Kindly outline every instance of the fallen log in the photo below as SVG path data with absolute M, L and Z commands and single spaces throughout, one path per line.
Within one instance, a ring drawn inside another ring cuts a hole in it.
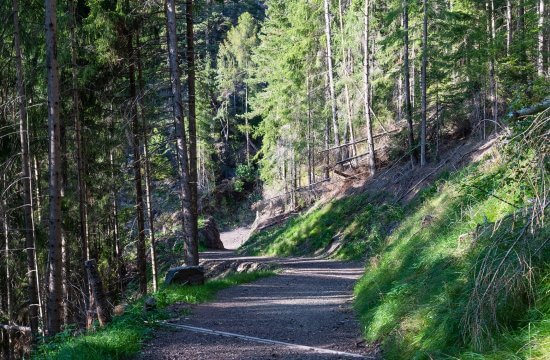
M 0 329 L 2 329 L 8 331 L 14 331 L 27 333 L 25 332 L 31 332 L 31 328 L 30 327 L 15 325 L 0 324 Z
M 534 115 L 546 110 L 546 109 L 550 108 L 550 98 L 548 98 L 543 101 L 537 104 L 514 111 L 510 112 L 508 115 L 509 118 L 513 118 L 527 116 Z

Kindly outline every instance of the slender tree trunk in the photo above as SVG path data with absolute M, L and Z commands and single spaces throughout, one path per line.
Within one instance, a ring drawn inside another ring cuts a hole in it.
M 398 87 L 397 92 L 398 92 L 397 101 L 397 117 L 396 121 L 398 122 L 402 120 L 403 116 L 403 87 L 404 89 L 403 83 L 404 81 L 402 72 L 400 72 L 397 87 Z
M 331 20 L 330 7 L 329 0 L 324 0 L 325 29 L 326 42 L 327 58 L 326 57 L 327 65 L 330 100 L 331 104 L 332 120 L 334 143 L 336 147 L 340 147 L 339 128 L 338 123 L 337 108 L 337 104 L 334 80 L 333 65 L 332 49 L 331 40 Z M 341 160 L 341 153 L 340 149 L 337 151 L 338 155 L 338 160 Z
M 31 180 L 32 180 L 29 149 L 26 97 L 21 49 L 19 14 L 19 4 L 18 0 L 13 0 L 14 41 L 19 111 L 19 124 L 21 155 L 23 196 L 24 206 L 25 232 L 25 243 L 27 259 L 27 276 L 28 286 L 29 316 L 31 331 L 33 338 L 38 332 L 38 326 L 39 322 L 38 313 L 39 306 L 38 295 L 38 289 L 35 262 L 35 253 L 36 245 L 34 229 L 32 190 Z M 6 245 L 9 241 L 6 237 Z
M 4 242 L 4 250 L 5 282 L 5 307 L 8 323 L 8 325 L 12 325 L 13 321 L 12 301 L 11 282 L 12 284 L 11 272 L 10 270 L 13 265 L 10 262 L 10 255 L 11 249 L 9 243 L 9 233 L 8 218 L 6 213 L 7 207 L 5 197 L 1 204 L 2 206 L 2 223 Z M 6 359 L 11 359 L 12 353 L 12 338 L 10 329 L 6 329 L 4 333 L 6 342 L 4 345 L 5 347 Z M 6 189 L 8 183 L 6 173 L 3 177 L 4 187 L 2 188 Z
M 93 314 L 90 311 L 90 299 L 92 295 L 91 290 L 88 284 L 88 279 L 84 264 L 90 257 L 88 242 L 87 190 L 86 189 L 86 183 L 84 177 L 85 172 L 84 165 L 83 144 L 82 125 L 80 113 L 80 95 L 78 87 L 78 70 L 76 30 L 76 0 L 71 0 L 69 4 L 71 13 L 70 34 L 71 50 L 72 72 L 72 87 L 73 113 L 75 128 L 75 142 L 77 166 L 77 187 L 79 203 L 79 241 L 81 249 L 81 266 L 85 291 L 89 294 L 85 298 L 85 312 L 87 316 Z M 89 318 L 88 322 L 92 321 Z
M 71 319 L 70 304 L 70 288 L 69 284 L 70 270 L 70 260 L 69 247 L 66 234 L 64 230 L 62 232 L 62 295 L 62 314 L 63 326 L 66 326 L 73 321 Z
M 148 219 L 148 232 L 150 244 L 153 290 L 155 293 L 158 289 L 157 262 L 156 247 L 156 241 L 154 231 L 154 218 L 152 206 L 151 183 L 150 163 L 149 159 L 148 138 L 148 122 L 145 114 L 143 102 L 144 96 L 144 86 L 142 66 L 141 55 L 141 46 L 138 33 L 137 38 L 137 45 L 136 49 L 138 74 L 139 98 L 138 103 L 140 107 L 140 112 L 142 120 L 143 161 L 144 165 L 145 187 L 145 208 Z
M 370 65 L 369 61 L 370 57 L 370 45 L 369 41 L 370 35 L 370 0 L 365 0 L 364 7 L 364 50 L 363 73 L 364 106 L 367 135 L 367 144 L 369 153 L 368 158 L 368 166 L 372 176 L 376 171 L 376 162 L 374 149 L 373 130 L 372 132 L 371 107 L 370 80 Z
M 538 9 L 538 16 L 539 14 L 538 23 L 538 41 L 537 64 L 537 72 L 540 77 L 544 76 L 544 40 L 545 38 L 544 25 L 545 5 L 544 0 L 539 0 Z
M 525 13 L 525 9 L 524 0 L 518 0 L 518 15 L 517 26 L 518 30 L 521 34 L 521 39 L 523 40 L 524 35 L 524 31 L 525 19 L 524 20 Z
M 308 108 L 307 115 L 307 139 L 308 173 L 308 185 L 311 186 L 313 182 L 313 178 L 312 173 L 313 173 L 312 152 L 312 125 L 311 102 L 311 91 L 310 86 L 309 69 L 306 78 L 307 104 Z
M 60 128 L 61 124 L 59 114 L 60 93 L 57 57 L 57 42 L 56 35 L 57 29 L 56 0 L 45 0 L 46 61 L 48 85 L 48 108 L 49 146 L 49 196 L 50 200 L 48 256 L 49 272 L 49 294 L 47 307 L 48 319 L 47 327 L 49 336 L 57 334 L 61 328 L 61 300 L 62 292 L 61 223 L 61 167 Z
M 416 151 L 414 141 L 414 136 L 413 121 L 411 99 L 410 81 L 409 62 L 409 28 L 408 23 L 409 19 L 408 10 L 408 0 L 403 0 L 402 6 L 403 8 L 403 18 L 404 40 L 404 51 L 403 55 L 404 61 L 404 86 L 405 106 L 405 110 L 408 126 L 408 137 L 410 157 L 412 166 L 416 165 Z
M 327 117 L 325 121 L 324 138 L 324 146 L 325 150 L 329 148 L 330 128 L 330 121 L 328 117 Z M 324 168 L 324 180 L 328 180 L 329 179 L 330 159 L 329 152 L 328 150 L 324 152 L 324 163 L 325 161 Z
M 421 85 L 422 89 L 421 99 L 422 103 L 422 117 L 421 122 L 420 145 L 420 166 L 423 167 L 427 164 L 426 155 L 426 138 L 427 116 L 427 53 L 428 31 L 428 19 L 427 0 L 423 0 L 423 22 L 422 51 Z
M 198 249 L 198 210 L 197 157 L 197 142 L 196 119 L 196 95 L 195 84 L 196 80 L 195 71 L 194 32 L 193 0 L 186 0 L 186 39 L 187 45 L 186 49 L 187 71 L 187 76 L 188 96 L 189 100 L 188 107 L 189 115 L 188 113 L 189 141 L 189 176 L 191 195 L 191 241 L 194 245 L 190 248 L 193 258 L 193 264 L 198 265 L 199 258 Z
M 441 124 L 440 120 L 439 103 L 439 89 L 437 86 L 436 91 L 436 135 L 435 154 L 436 160 L 439 160 L 439 149 Z M 475 100 L 475 95 L 474 98 Z
M 34 179 L 34 183 L 35 185 L 34 190 L 36 202 L 36 211 L 37 219 L 38 223 L 41 223 L 42 219 L 41 214 L 42 210 L 41 203 L 41 199 L 40 178 L 41 178 L 40 173 L 40 169 L 39 167 L 40 165 L 37 159 L 36 155 L 33 155 L 33 160 L 32 165 L 33 167 L 32 171 Z
M 507 0 L 506 7 L 506 27 L 507 31 L 506 44 L 506 53 L 508 57 L 510 54 L 510 49 L 512 41 L 513 36 L 512 21 L 512 9 L 511 0 Z
M 296 210 L 297 206 L 297 198 L 298 180 L 298 170 L 297 172 L 298 167 L 296 159 L 295 149 L 293 149 L 292 154 L 292 206 L 293 210 Z
M 112 148 L 109 152 L 109 158 L 111 170 L 112 192 L 112 205 L 114 225 L 113 233 L 115 246 L 114 250 L 114 254 L 116 267 L 118 278 L 119 286 L 119 290 L 122 295 L 123 289 L 124 268 L 122 261 L 122 256 L 120 240 L 119 232 L 118 217 L 118 208 L 116 184 L 115 174 L 114 167 L 114 158 L 113 151 Z
M 496 75 L 495 44 L 496 35 L 495 22 L 495 17 L 494 0 L 490 0 L 490 6 L 489 13 L 491 44 L 491 51 L 489 69 L 490 83 L 491 89 L 492 111 L 493 120 L 494 126 L 494 131 L 498 130 L 497 129 L 498 123 L 498 101 L 497 88 Z
M 249 126 L 249 122 L 247 114 L 248 112 L 248 86 L 245 82 L 245 127 L 246 147 L 246 155 L 247 165 L 250 166 L 250 143 Z
M 181 93 L 181 81 L 179 77 L 177 37 L 176 28 L 175 0 L 166 0 L 165 8 L 167 23 L 169 62 L 172 92 L 173 106 L 173 111 L 176 134 L 178 159 L 180 164 L 181 177 L 180 181 L 181 193 L 185 251 L 185 263 L 188 265 L 198 265 L 198 245 L 193 235 L 195 230 L 192 207 L 189 166 L 188 162 L 187 141 L 185 131 L 183 124 L 183 107 Z
M 342 0 L 338 0 L 339 10 L 339 19 L 340 31 L 342 46 L 342 66 L 344 78 L 344 93 L 346 106 L 347 120 L 347 129 L 349 132 L 349 139 L 352 144 L 350 157 L 354 157 L 356 154 L 356 149 L 354 133 L 352 119 L 352 107 L 351 103 L 349 87 L 348 82 L 349 73 L 348 68 L 348 61 L 347 50 L 344 45 L 345 41 L 343 15 L 344 17 L 343 9 Z
M 129 29 L 127 48 L 128 52 L 130 91 L 130 118 L 132 126 L 133 165 L 136 197 L 136 210 L 138 234 L 138 239 L 136 248 L 137 252 L 136 256 L 139 282 L 139 290 L 141 294 L 147 293 L 147 276 L 145 244 L 145 234 L 144 211 L 141 165 L 140 135 L 139 122 L 137 110 L 137 96 L 135 76 L 135 52 L 134 50 L 132 29 Z
M 417 77 L 416 62 L 416 49 L 413 42 L 411 49 L 411 59 L 410 64 L 411 74 L 410 78 L 411 86 L 411 107 L 413 110 L 416 106 L 417 92 L 416 93 L 417 87 L 416 88 L 417 82 L 417 80 L 416 75 Z M 415 160 L 418 160 L 418 152 L 416 155 L 417 159 Z
M 545 39 L 545 52 L 544 50 L 545 56 L 546 70 L 547 76 L 550 76 L 550 36 L 546 36 Z M 546 29 L 549 27 L 545 26 L 545 30 Z M 549 11 L 547 10 L 546 10 L 547 12 Z

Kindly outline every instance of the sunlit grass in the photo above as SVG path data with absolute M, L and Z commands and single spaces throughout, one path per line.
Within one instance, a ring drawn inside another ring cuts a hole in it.
M 420 192 L 411 203 L 403 207 L 371 201 L 368 193 L 339 200 L 299 216 L 278 227 L 257 234 L 245 244 L 242 252 L 283 256 L 312 254 L 328 245 L 335 237 L 341 237 L 344 245 L 335 255 L 340 259 L 367 259 L 366 271 L 355 287 L 355 308 L 361 320 L 365 339 L 382 344 L 384 358 L 395 359 L 465 358 L 472 359 L 540 359 L 550 356 L 550 299 L 550 280 L 543 275 L 548 273 L 549 254 L 544 252 L 532 257 L 534 280 L 532 292 L 537 293 L 530 304 L 521 298 L 508 298 L 503 293 L 497 305 L 499 327 L 473 345 L 464 322 L 468 301 L 474 286 L 474 276 L 484 255 L 492 248 L 496 258 L 506 252 L 525 220 L 525 215 L 516 214 L 518 208 L 525 207 L 530 197 L 527 187 L 516 178 L 509 167 L 497 162 L 482 161 L 456 172 L 444 174 L 431 186 Z M 539 240 L 548 235 L 547 229 L 535 235 Z M 491 245 L 495 235 L 503 244 Z M 432 221 L 423 223 L 428 216 Z
M 342 247 L 332 256 L 343 259 L 361 259 L 374 252 L 384 237 L 385 227 L 400 218 L 401 214 L 400 207 L 387 204 L 374 204 L 370 202 L 368 193 L 339 200 L 292 219 L 280 226 L 254 234 L 243 246 L 239 251 L 251 255 L 289 256 L 294 255 L 311 255 L 320 249 L 324 249 L 334 241 L 342 241 Z

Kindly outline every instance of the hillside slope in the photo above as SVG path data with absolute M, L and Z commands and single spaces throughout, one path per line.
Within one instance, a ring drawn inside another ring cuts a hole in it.
M 517 135 L 506 137 L 506 146 L 497 145 L 482 158 L 454 171 L 445 171 L 406 203 L 395 201 L 395 196 L 383 192 L 379 186 L 375 192 L 366 187 L 363 192 L 326 203 L 294 218 L 282 225 L 256 233 L 242 248 L 242 252 L 252 254 L 285 255 L 327 254 L 331 257 L 366 260 L 365 275 L 355 284 L 355 308 L 361 318 L 365 339 L 381 344 L 385 357 L 392 359 L 429 358 L 544 358 L 550 354 L 550 308 L 548 266 L 550 258 L 548 241 L 550 234 L 543 221 L 547 212 L 548 164 L 544 156 L 547 150 L 544 120 L 541 128 L 533 125 Z

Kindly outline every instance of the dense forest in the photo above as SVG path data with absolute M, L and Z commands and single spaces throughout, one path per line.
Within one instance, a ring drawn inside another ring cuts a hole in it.
M 72 0 L 7 0 L 0 2 L 0 226 L 0 354 L 3 359 L 28 357 L 32 349 L 42 348 L 57 335 L 73 337 L 111 322 L 113 306 L 159 292 L 165 271 L 174 264 L 198 265 L 203 247 L 198 234 L 206 219 L 215 219 L 222 230 L 252 223 L 266 204 L 281 200 L 284 213 L 295 213 L 311 205 L 326 185 L 350 178 L 371 178 L 396 164 L 422 175 L 459 147 L 459 140 L 470 139 L 483 143 L 497 137 L 508 146 L 501 156 L 520 161 L 520 170 L 508 176 L 521 191 L 511 206 L 529 210 L 530 233 L 544 237 L 548 198 L 548 151 L 550 92 L 550 35 L 549 6 L 545 0 Z M 528 257 L 544 256 L 528 266 L 548 295 L 548 243 L 538 239 Z M 477 350 L 483 334 L 462 340 Z M 489 325 L 472 331 L 491 333 Z

